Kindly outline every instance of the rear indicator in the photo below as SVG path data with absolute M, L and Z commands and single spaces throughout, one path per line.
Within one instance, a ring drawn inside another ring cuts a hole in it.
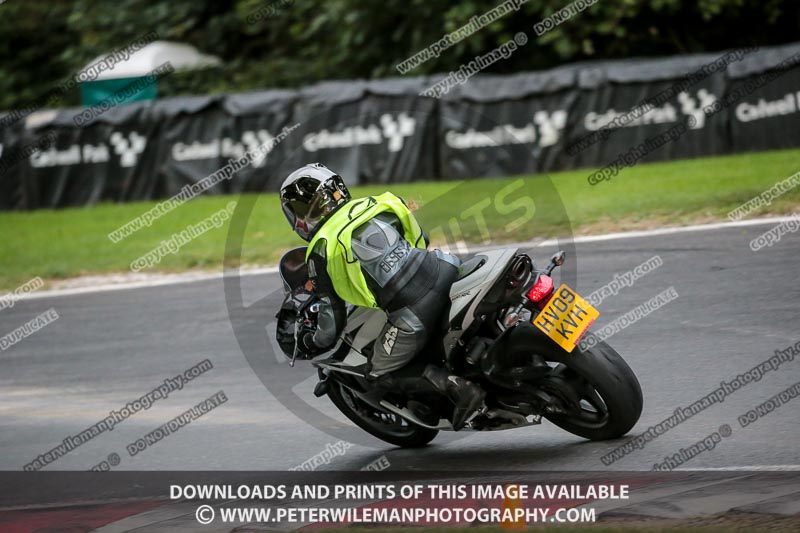
M 553 290 L 554 286 L 552 278 L 543 274 L 539 276 L 536 282 L 527 294 L 527 298 L 533 302 L 539 302 L 551 294 Z

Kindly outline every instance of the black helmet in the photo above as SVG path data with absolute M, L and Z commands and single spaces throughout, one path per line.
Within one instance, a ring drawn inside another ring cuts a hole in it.
M 323 221 L 341 206 L 352 198 L 341 177 L 318 162 L 300 168 L 289 175 L 283 183 L 280 192 L 281 205 L 285 216 L 296 233 L 304 240 L 310 242 Z

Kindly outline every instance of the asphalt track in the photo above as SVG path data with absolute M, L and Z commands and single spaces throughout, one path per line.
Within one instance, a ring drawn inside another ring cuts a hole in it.
M 262 321 L 260 316 L 229 317 L 221 279 L 146 288 L 29 299 L 0 312 L 0 336 L 52 307 L 61 318 L 0 353 L 0 470 L 18 470 L 69 435 L 74 435 L 170 378 L 208 357 L 214 368 L 163 399 L 46 466 L 44 470 L 87 470 L 115 452 L 121 459 L 118 470 L 288 470 L 337 443 L 337 438 L 287 412 L 262 383 L 243 354 L 230 320 Z M 748 243 L 771 224 L 577 244 L 577 290 L 585 295 L 658 253 L 664 265 L 602 302 L 597 326 L 603 326 L 671 286 L 680 297 L 609 339 L 636 372 L 644 391 L 645 405 L 641 420 L 631 434 L 636 435 L 717 388 L 722 380 L 730 380 L 800 340 L 800 288 L 798 282 L 799 236 L 790 234 L 773 246 L 754 253 Z M 645 470 L 728 423 L 734 432 L 713 449 L 688 461 L 682 469 L 800 469 L 797 398 L 743 429 L 736 418 L 800 380 L 800 356 L 741 389 L 613 464 L 605 465 L 599 458 L 627 440 L 589 443 L 546 422 L 536 427 L 491 433 L 443 434 L 425 449 L 399 450 L 367 436 L 318 470 L 357 470 L 385 455 L 393 471 L 530 471 Z M 277 275 L 263 274 L 242 278 L 246 303 L 259 301 L 263 316 L 262 334 L 248 341 L 263 344 L 265 363 L 289 372 L 271 353 L 266 327 L 279 303 Z M 125 446 L 222 389 L 229 401 L 131 458 Z M 545 260 L 556 247 L 533 248 L 536 260 Z M 336 417 L 326 398 L 308 401 Z M 306 362 L 290 371 L 311 375 Z

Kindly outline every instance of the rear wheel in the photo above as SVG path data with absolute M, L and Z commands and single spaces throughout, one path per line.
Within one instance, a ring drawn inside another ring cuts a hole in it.
M 551 375 L 541 385 L 541 389 L 559 398 L 564 405 L 566 412 L 544 416 L 554 424 L 571 433 L 592 440 L 603 440 L 621 437 L 633 428 L 640 416 L 643 406 L 643 398 L 640 385 L 634 373 L 620 355 L 608 344 L 601 342 L 585 352 L 576 348 L 571 354 L 559 349 L 549 350 L 542 354 L 552 367 Z
M 412 424 L 393 412 L 380 410 L 358 398 L 351 390 L 336 382 L 332 382 L 328 391 L 328 395 L 336 407 L 349 419 L 361 428 L 377 438 L 394 445 L 401 447 L 409 448 L 425 446 L 436 437 L 439 431 Z
M 535 355 L 544 360 L 551 369 L 538 372 L 523 389 L 529 387 L 534 391 L 545 392 L 531 398 L 534 408 L 554 424 L 571 433 L 592 440 L 605 440 L 619 437 L 630 431 L 639 419 L 643 405 L 642 391 L 636 376 L 620 355 L 608 344 L 601 342 L 584 351 L 577 346 L 571 353 L 567 352 L 529 322 L 518 325 L 494 347 L 503 365 L 510 367 L 525 367 L 531 364 L 531 356 Z

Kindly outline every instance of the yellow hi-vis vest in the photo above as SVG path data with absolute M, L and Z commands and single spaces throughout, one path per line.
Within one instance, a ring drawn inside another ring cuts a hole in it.
M 414 216 L 405 204 L 396 196 L 388 192 L 381 195 L 351 200 L 341 207 L 323 224 L 309 244 L 306 256 L 306 262 L 319 239 L 326 239 L 327 272 L 338 296 L 345 301 L 357 306 L 370 307 L 378 307 L 374 296 L 368 287 L 358 261 L 353 255 L 351 247 L 352 234 L 354 230 L 373 217 L 384 212 L 390 212 L 398 217 L 403 227 L 404 237 L 414 248 L 426 248 L 422 230 Z

